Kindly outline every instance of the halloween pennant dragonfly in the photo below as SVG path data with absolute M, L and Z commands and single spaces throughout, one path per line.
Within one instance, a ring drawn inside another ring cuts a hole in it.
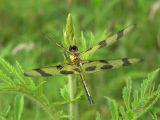
M 117 41 L 124 35 L 131 31 L 137 25 L 131 25 L 124 29 L 123 29 L 117 33 L 98 43 L 84 51 L 80 53 L 79 51 L 78 53 L 78 47 L 75 45 L 70 46 L 67 48 L 65 48 L 61 45 L 57 43 L 54 43 L 57 45 L 62 48 L 66 51 L 68 52 L 71 62 L 69 63 L 65 63 L 60 65 L 47 67 L 35 69 L 24 72 L 24 75 L 27 76 L 33 77 L 42 76 L 49 76 L 62 75 L 66 75 L 79 74 L 81 78 L 83 85 L 89 100 L 90 104 L 94 104 L 94 103 L 88 89 L 83 75 L 82 72 L 89 73 L 93 73 L 102 70 L 113 69 L 134 64 L 139 63 L 143 61 L 143 59 L 135 58 L 123 58 L 115 60 L 81 60 L 81 56 L 88 54 L 104 47 L 110 46 L 111 45 Z M 48 38 L 48 39 L 52 40 L 49 38 Z

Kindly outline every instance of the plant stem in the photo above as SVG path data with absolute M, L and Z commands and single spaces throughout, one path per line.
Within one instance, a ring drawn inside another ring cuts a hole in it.
M 75 93 L 76 89 L 76 81 L 72 79 L 74 78 L 70 75 L 68 76 L 69 90 L 70 100 L 73 100 L 74 98 Z M 73 117 L 70 118 L 70 120 L 72 120 L 76 119 L 76 110 L 77 106 L 76 108 L 76 103 L 70 102 L 69 105 L 69 115 Z
M 69 47 L 71 44 L 71 46 L 76 45 L 76 41 L 75 37 L 74 26 L 73 26 L 71 14 L 69 13 L 67 17 L 66 26 L 64 30 L 64 45 Z M 71 102 L 69 104 L 69 115 L 71 116 L 70 120 L 76 120 L 77 115 L 76 115 L 77 113 L 76 108 L 77 110 L 77 106 L 75 102 L 72 102 L 72 100 L 73 100 L 75 96 L 76 86 L 76 82 L 75 78 L 73 81 L 73 77 L 71 76 L 72 75 L 68 76 L 69 92 L 70 100 Z M 69 62 L 71 62 L 70 58 L 66 58 L 68 57 L 64 58 Z M 69 54 L 68 56 L 70 56 Z

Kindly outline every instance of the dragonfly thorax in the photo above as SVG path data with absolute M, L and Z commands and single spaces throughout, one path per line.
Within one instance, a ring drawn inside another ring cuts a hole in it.
M 75 64 L 79 63 L 80 61 L 79 53 L 77 52 L 71 52 L 69 56 L 71 61 Z
M 79 63 L 80 61 L 79 52 L 78 51 L 78 47 L 75 45 L 71 46 L 70 45 L 68 49 L 70 52 L 69 56 L 71 61 L 75 64 Z

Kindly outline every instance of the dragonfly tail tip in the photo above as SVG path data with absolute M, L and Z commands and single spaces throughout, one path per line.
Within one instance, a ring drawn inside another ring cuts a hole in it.
M 89 96 L 89 100 L 90 104 L 94 104 L 93 100 L 92 100 L 91 96 Z

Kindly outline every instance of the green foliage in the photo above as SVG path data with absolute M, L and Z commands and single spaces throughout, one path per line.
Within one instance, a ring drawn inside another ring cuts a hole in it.
M 147 74 L 149 72 L 160 66 L 160 57 L 159 53 L 160 45 L 160 27 L 159 0 L 137 0 L 133 1 L 123 0 L 124 1 L 116 0 L 62 0 L 64 1 L 56 0 L 26 0 L 0 0 L 0 57 L 5 59 L 0 59 L 1 62 L 0 67 L 0 119 L 5 120 L 13 120 L 14 112 L 15 96 L 20 95 L 24 96 L 24 106 L 21 118 L 23 120 L 33 119 L 38 120 L 42 119 L 49 120 L 53 117 L 58 119 L 69 119 L 86 120 L 95 119 L 100 114 L 102 120 L 110 120 L 110 115 L 114 116 L 113 119 L 117 119 L 117 114 L 123 116 L 134 117 L 133 107 L 140 116 L 139 110 L 145 112 L 138 120 L 144 120 L 159 119 L 160 104 L 157 101 L 154 106 L 150 107 L 151 103 L 148 103 L 148 99 L 153 103 L 154 98 L 148 98 L 146 101 L 147 96 L 152 96 L 157 89 L 160 82 L 157 76 L 157 80 L 153 83 L 149 81 L 143 84 L 150 84 L 148 88 L 144 85 L 140 86 L 141 81 Z M 65 89 L 66 86 L 69 86 L 67 82 L 68 78 L 64 76 L 57 76 L 45 78 L 27 78 L 23 76 L 23 69 L 26 70 L 64 63 L 62 50 L 46 40 L 42 33 L 48 32 L 54 35 L 53 39 L 57 42 L 62 44 L 67 47 L 68 44 L 73 44 L 69 42 L 73 37 L 80 52 L 100 41 L 131 24 L 137 24 L 137 28 L 132 32 L 125 36 L 111 47 L 99 50 L 92 54 L 87 55 L 81 58 L 85 60 L 114 59 L 125 57 L 135 57 L 144 58 L 145 62 L 141 64 L 115 70 L 98 72 L 93 74 L 85 75 L 87 84 L 95 103 L 95 106 L 90 106 L 84 92 L 80 79 L 73 76 L 73 87 L 77 87 L 75 91 L 73 89 L 74 96 L 71 100 L 70 96 L 70 87 Z M 110 106 L 114 112 L 110 113 L 108 106 L 106 109 L 106 99 L 102 99 L 104 95 L 112 102 Z M 71 13 L 72 17 L 70 15 L 70 23 L 66 29 L 65 23 L 68 12 Z M 74 104 L 75 116 L 70 115 L 70 103 Z M 126 80 L 129 76 L 133 82 L 129 81 L 127 82 L 128 86 L 121 92 Z M 67 29 L 72 34 L 68 34 L 67 39 L 61 34 Z M 69 97 L 67 101 L 62 97 L 61 90 L 65 88 L 63 95 Z M 125 91 L 131 89 L 131 93 L 127 92 L 123 95 L 121 94 Z M 142 110 L 147 108 L 147 104 L 150 109 L 146 112 Z M 8 68 L 7 62 L 8 63 L 13 67 Z M 29 47 L 30 43 L 32 43 L 33 47 Z M 67 43 L 62 39 L 69 40 Z M 120 107 L 115 107 L 117 103 Z M 7 63 L 2 60 L 6 59 Z M 16 49 L 16 53 L 12 52 Z M 126 96 L 130 94 L 130 98 Z M 43 114 L 45 110 L 47 114 Z M 123 98 L 125 100 L 122 104 Z
M 70 101 L 69 94 L 68 88 L 69 89 L 68 85 L 65 85 L 64 88 L 62 88 L 60 92 L 62 97 L 63 97 L 63 99 L 67 100 L 65 101 Z
M 3 59 L 1 57 L 0 59 L 0 63 L 3 68 L 1 71 L 0 75 L 0 79 L 4 82 L 0 84 L 0 90 L 3 91 L 15 92 L 21 94 L 30 98 L 34 101 L 41 106 L 51 119 L 58 119 L 57 115 L 54 116 L 52 113 L 51 109 L 50 104 L 45 96 L 44 97 L 43 90 L 43 86 L 45 82 L 46 81 L 41 82 L 37 85 L 36 86 L 32 79 L 24 77 L 23 73 L 24 73 L 19 63 L 17 62 L 16 61 L 16 66 L 17 70 Z M 70 102 L 71 105 L 69 106 L 73 108 L 71 112 L 75 111 L 74 110 L 74 104 L 72 103 L 80 98 L 82 94 L 82 92 L 80 92 L 74 97 L 73 81 L 71 76 L 70 75 L 69 84 L 67 85 L 65 85 L 64 88 L 60 89 L 60 93 L 64 101 L 60 102 L 56 102 L 53 104 L 57 105 L 61 105 Z M 16 95 L 14 107 L 15 108 L 14 113 L 14 119 L 16 120 L 20 120 L 21 118 L 22 113 L 24 104 L 24 97 L 19 95 L 17 97 Z M 69 44 L 70 43 L 72 39 L 74 44 L 75 40 L 74 42 L 74 35 L 72 21 L 70 14 L 69 14 L 67 19 L 67 23 L 64 35 L 65 38 L 66 36 L 66 40 L 69 40 Z M 61 112 L 57 112 L 59 118 L 73 118 L 73 113 L 72 113 L 69 115 L 64 114 L 63 111 L 59 111 Z M 69 89 L 68 85 L 70 86 L 70 92 L 67 90 Z
M 132 84 L 131 80 L 128 80 L 127 83 L 126 87 L 124 87 L 123 92 L 123 98 L 125 106 L 120 106 L 119 109 L 120 113 L 118 116 L 118 107 L 117 103 L 113 100 L 109 98 L 108 99 L 110 108 L 112 115 L 112 119 L 115 120 L 135 120 L 142 117 L 145 113 L 150 111 L 152 118 L 157 119 L 157 116 L 155 112 L 151 110 L 154 104 L 157 102 L 158 98 L 160 98 L 160 85 L 157 86 L 157 90 L 153 85 L 153 81 L 154 79 L 157 75 L 159 71 L 159 69 L 158 69 L 154 71 L 153 72 L 148 74 L 148 78 L 144 80 L 143 81 L 141 84 L 140 90 L 135 90 L 133 93 L 133 95 L 131 95 L 132 93 Z
M 66 27 L 65 27 L 63 35 L 64 35 L 64 42 L 66 47 L 70 46 L 71 45 L 76 45 L 76 41 L 74 27 L 72 21 L 71 13 L 70 15 L 69 13 L 67 19 L 66 23 Z
M 149 111 L 152 117 L 152 119 L 157 120 L 158 120 L 158 118 L 155 110 L 154 112 L 153 109 L 149 109 L 151 110 Z
M 29 98 L 34 101 L 41 106 L 48 115 L 49 117 L 53 119 L 54 118 L 51 112 L 50 106 L 46 98 L 43 93 L 42 88 L 42 84 L 43 86 L 44 82 L 42 82 L 37 85 L 34 84 L 33 80 L 32 80 L 29 78 L 24 77 L 23 72 L 23 71 L 20 66 L 18 62 L 16 62 L 17 67 L 19 72 L 17 72 L 17 70 L 3 59 L 1 57 L 0 60 L 0 66 L 3 66 L 4 69 L 1 69 L 0 80 L 4 81 L 0 84 L 0 92 L 12 92 L 16 93 L 21 94 Z M 24 101 L 22 96 L 17 96 L 15 100 L 14 109 L 15 107 L 15 118 L 16 120 L 20 120 L 23 108 Z
M 96 120 L 101 120 L 101 117 L 99 112 L 97 112 L 96 115 Z
M 22 115 L 24 104 L 24 96 L 17 95 L 15 98 L 14 109 L 14 119 L 16 120 L 20 120 Z
M 108 98 L 107 98 L 109 103 L 110 109 L 112 115 L 112 119 L 114 120 L 118 120 L 118 109 L 116 101 L 112 99 Z
M 12 106 L 8 105 L 4 108 L 4 110 L 0 112 L 0 119 L 5 120 L 6 120 L 6 118 L 9 113 L 11 109 L 11 107 Z
M 131 94 L 131 90 L 132 84 L 130 80 L 127 81 L 127 85 L 123 90 L 123 97 L 126 108 L 129 112 L 130 109 L 130 101 L 131 97 L 130 99 Z

